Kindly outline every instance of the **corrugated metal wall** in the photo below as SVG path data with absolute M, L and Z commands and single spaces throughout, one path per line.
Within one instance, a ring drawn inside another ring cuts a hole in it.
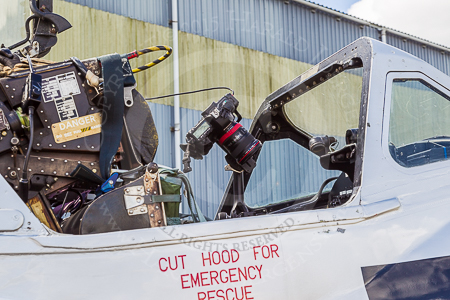
M 312 13 L 310 8 L 296 2 L 292 2 L 286 5 L 284 1 L 276 0 L 248 0 L 244 1 L 226 0 L 178 0 L 179 29 L 182 31 L 241 46 L 275 55 L 313 64 L 319 62 L 341 48 L 362 36 L 369 36 L 375 38 L 379 38 L 378 30 L 372 27 L 362 26 L 346 19 L 337 20 L 335 16 L 319 11 Z M 117 0 L 64 0 L 150 23 L 169 27 L 171 0 L 148 1 L 144 0 L 123 1 Z
M 244 1 L 222 0 L 217 1 L 187 0 L 179 0 L 179 29 L 183 31 L 272 54 L 293 59 L 311 64 L 316 64 L 338 50 L 362 36 L 369 36 L 377 39 L 379 35 L 376 29 L 365 26 L 361 28 L 358 24 L 343 19 L 338 20 L 332 15 L 319 11 L 312 13 L 310 8 L 295 2 L 287 4 L 283 1 L 277 0 L 250 0 Z
M 374 25 L 367 25 L 367 22 L 346 18 L 345 14 L 340 14 L 328 9 L 313 9 L 309 6 L 293 1 L 270 0 L 247 0 L 243 1 L 229 0 L 179 0 L 178 8 L 179 22 L 179 30 L 186 32 L 260 51 L 312 64 L 316 64 L 333 53 L 360 37 L 365 36 L 380 39 L 380 26 Z M 171 0 L 155 0 L 151 1 L 141 0 L 124 1 L 116 0 L 64 0 L 151 23 L 168 27 L 171 16 Z M 418 42 L 410 40 L 403 42 L 404 37 L 390 32 L 386 38 L 388 43 L 417 56 L 431 64 L 445 73 L 449 74 L 450 57 L 448 51 L 441 55 L 441 50 L 426 41 Z
M 171 1 L 163 0 L 125 0 L 127 1 L 119 0 L 66 0 L 70 2 L 111 13 L 120 15 L 145 22 L 168 27 L 171 14 Z
M 29 10 L 29 2 L 26 0 L 4 0 L 1 1 L 0 20 L 0 45 L 3 44 L 7 47 L 12 45 L 22 40 L 26 37 L 25 28 L 25 22 L 26 18 L 30 15 Z
M 312 65 L 289 59 L 180 31 L 179 38 L 179 51 L 180 91 L 187 91 L 216 86 L 228 86 L 236 91 L 236 96 L 240 101 L 240 112 L 246 118 L 253 118 L 260 104 L 267 95 L 308 69 Z M 73 56 L 82 58 L 96 57 L 114 52 L 126 53 L 138 48 L 142 48 L 157 44 L 172 45 L 171 28 L 151 24 L 60 0 L 54 0 L 54 11 L 66 17 L 74 27 L 58 36 L 59 42 L 45 58 L 59 62 Z M 170 56 L 167 60 L 147 71 L 138 73 L 136 77 L 138 84 L 138 90 L 146 97 L 158 96 L 173 93 L 173 71 L 172 60 Z M 180 98 L 180 106 L 203 111 L 213 100 L 218 100 L 226 91 L 211 91 L 211 92 L 189 95 Z M 159 52 L 139 57 L 131 61 L 132 66 L 138 66 L 154 59 L 163 53 Z M 173 98 L 166 98 L 155 102 L 162 104 L 172 104 Z
M 401 49 L 414 55 L 420 58 L 434 66 L 446 74 L 450 76 L 450 57 L 449 52 L 439 49 L 433 47 L 427 43 L 423 43 L 392 34 L 391 32 L 386 35 L 387 43 Z

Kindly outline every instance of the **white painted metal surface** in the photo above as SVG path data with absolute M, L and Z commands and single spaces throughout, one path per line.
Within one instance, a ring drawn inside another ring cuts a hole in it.
M 5 231 L 11 231 L 18 230 L 23 224 L 24 219 L 23 215 L 20 211 L 13 209 L 0 209 L 0 232 Z

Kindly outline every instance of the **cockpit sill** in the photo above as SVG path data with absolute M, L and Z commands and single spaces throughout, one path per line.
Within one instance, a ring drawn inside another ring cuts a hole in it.
M 290 213 L 278 215 L 274 218 L 269 216 L 261 216 L 257 218 L 246 218 L 209 223 L 207 230 L 202 224 L 192 224 L 188 226 L 179 225 L 161 228 L 141 229 L 130 231 L 78 236 L 63 234 L 53 233 L 54 238 L 39 236 L 31 238 L 42 247 L 41 254 L 50 253 L 56 251 L 61 252 L 85 251 L 89 252 L 123 250 L 147 247 L 155 247 L 182 244 L 192 246 L 198 242 L 202 243 L 231 238 L 271 235 L 273 239 L 288 231 L 302 230 L 314 228 L 327 228 L 333 226 L 345 225 L 358 223 L 379 215 L 399 209 L 401 204 L 397 198 L 393 198 L 375 203 L 364 205 L 342 207 L 325 210 L 318 210 L 313 213 L 306 211 L 294 214 Z M 223 226 L 225 221 L 228 226 Z

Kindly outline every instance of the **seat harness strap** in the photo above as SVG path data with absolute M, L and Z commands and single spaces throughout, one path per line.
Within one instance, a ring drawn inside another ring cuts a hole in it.
M 110 177 L 110 170 L 112 161 L 120 144 L 122 130 L 123 126 L 124 104 L 124 81 L 122 65 L 122 60 L 119 54 L 110 54 L 98 58 L 101 63 L 103 78 L 103 86 L 102 111 L 102 126 L 99 164 L 101 177 L 105 180 Z

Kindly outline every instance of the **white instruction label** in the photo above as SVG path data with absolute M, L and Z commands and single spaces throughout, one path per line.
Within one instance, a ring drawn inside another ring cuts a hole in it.
M 42 80 L 42 93 L 45 103 L 64 97 L 72 95 L 76 95 L 81 93 L 76 77 L 75 73 L 74 71 L 63 74 L 57 75 L 52 77 L 44 78 Z
M 63 121 L 71 119 L 76 118 L 78 117 L 78 113 L 76 107 L 75 102 L 72 96 L 68 96 L 58 99 L 54 100 L 55 104 L 59 117 L 60 121 Z

